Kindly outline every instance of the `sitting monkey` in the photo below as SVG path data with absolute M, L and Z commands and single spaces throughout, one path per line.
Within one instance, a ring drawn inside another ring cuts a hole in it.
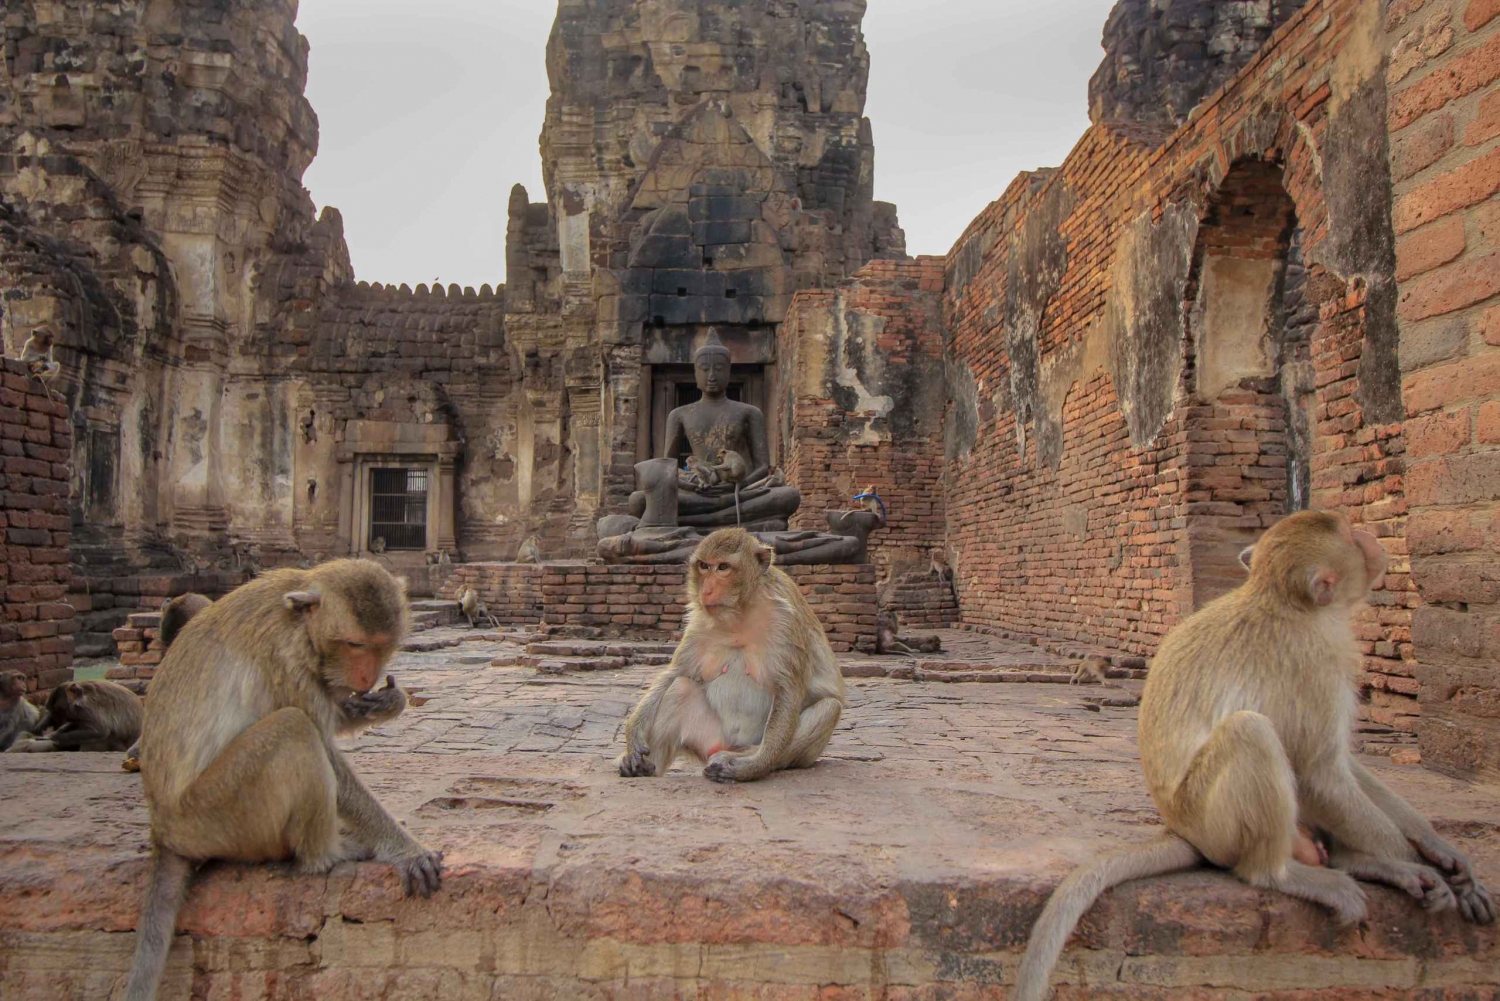
M 701 542 L 689 562 L 688 607 L 683 636 L 670 665 L 660 673 L 625 723 L 625 751 L 616 762 L 623 777 L 662 776 L 683 749 L 705 764 L 704 776 L 716 781 L 752 781 L 779 769 L 811 767 L 834 732 L 844 704 L 844 685 L 839 666 L 822 628 L 794 581 L 773 564 L 773 550 L 738 528 L 717 530 Z
M 12 671 L 0 673 L 0 751 L 6 751 L 19 737 L 34 732 L 42 716 L 41 710 L 26 699 L 26 677 L 19 672 Z
M 516 563 L 534 565 L 542 562 L 539 538 L 532 534 L 519 547 Z
M 458 599 L 462 613 L 467 619 L 471 628 L 477 628 L 481 622 L 487 624 L 493 629 L 500 628 L 498 620 L 490 613 L 477 591 L 471 587 L 465 587 L 459 591 Z
M 893 607 L 877 612 L 877 653 L 913 656 L 918 652 L 929 653 L 941 652 L 941 639 L 935 635 L 908 637 L 903 640 L 899 635 L 900 626 L 898 613 Z
M 50 324 L 44 324 L 36 329 L 23 345 L 20 355 L 20 360 L 27 365 L 31 375 L 40 382 L 50 399 L 52 395 L 51 384 L 60 376 L 61 366 L 54 358 L 55 341 L 57 336 L 56 329 Z

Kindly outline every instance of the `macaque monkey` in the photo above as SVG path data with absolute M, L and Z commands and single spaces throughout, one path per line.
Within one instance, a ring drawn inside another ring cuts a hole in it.
M 877 654 L 897 654 L 914 657 L 917 652 L 932 653 L 941 652 L 941 639 L 935 636 L 909 637 L 903 641 L 899 636 L 900 625 L 897 611 L 892 607 L 877 612 Z
M 408 600 L 400 582 L 376 563 L 345 558 L 309 570 L 279 569 L 263 574 L 198 613 L 170 646 L 151 685 L 151 707 L 141 744 L 143 786 L 150 815 L 152 861 L 126 1000 L 147 1001 L 155 996 L 193 863 L 208 859 L 254 862 L 293 858 L 303 873 L 326 873 L 341 860 L 373 858 L 397 868 L 405 894 L 429 895 L 440 887 L 442 854 L 423 847 L 388 813 L 362 783 L 333 739 L 348 728 L 341 702 L 370 692 L 408 629 Z M 386 689 L 399 691 L 388 676 Z
M 202 594 L 194 593 L 187 593 L 171 599 L 162 605 L 158 629 L 158 637 L 164 649 L 170 648 L 173 641 L 190 619 L 211 605 L 211 600 Z
M 27 688 L 25 676 L 19 672 L 12 671 L 0 674 L 0 751 L 6 751 L 22 734 L 34 733 L 42 714 L 40 709 L 25 698 Z
M 51 692 L 43 718 L 34 726 L 35 737 L 16 741 L 5 753 L 42 753 L 58 751 L 123 751 L 134 743 L 141 734 L 143 709 L 140 697 L 122 686 L 109 681 L 87 681 L 62 684 Z
M 539 564 L 542 560 L 539 539 L 534 535 L 527 538 L 521 545 L 515 562 L 519 564 Z
M 1103 891 L 1124 881 L 1194 868 L 1205 860 L 1258 887 L 1275 889 L 1328 907 L 1340 923 L 1360 922 L 1366 914 L 1366 897 L 1356 879 L 1392 884 L 1435 912 L 1458 907 L 1465 920 L 1492 923 L 1496 908 L 1462 852 L 1438 835 L 1431 824 L 1365 769 L 1349 748 L 1356 705 L 1353 681 L 1359 658 L 1350 613 L 1383 578 L 1388 558 L 1375 537 L 1352 529 L 1341 513 L 1301 512 L 1279 521 L 1253 548 L 1248 582 L 1182 621 L 1163 641 L 1144 687 L 1139 720 L 1140 754 L 1148 787 L 1169 831 L 1156 843 L 1117 850 L 1071 874 L 1056 890 L 1038 920 L 1019 971 L 1013 1001 L 1042 1001 L 1051 971 L 1077 921 Z M 1305 861 L 1320 855 L 1314 830 L 1328 833 L 1328 869 Z
M 1112 688 L 1123 693 L 1123 696 L 1115 696 L 1104 700 L 1104 704 L 1111 707 L 1133 707 L 1139 704 L 1140 696 L 1126 687 L 1110 679 L 1107 674 L 1108 662 L 1105 658 L 1097 656 L 1088 656 L 1076 666 L 1068 684 L 1097 684 Z
M 386 551 L 387 545 L 386 539 L 382 536 L 378 536 L 371 542 L 370 549 L 374 554 L 381 555 Z
M 720 449 L 718 463 L 714 468 L 721 482 L 732 485 L 734 490 L 737 525 L 742 523 L 740 504 L 740 485 L 749 473 L 749 465 L 742 455 L 735 450 Z
M 685 460 L 688 481 L 697 489 L 702 489 L 714 486 L 719 483 L 719 474 L 715 467 L 695 457 L 690 455 Z
M 56 331 L 50 324 L 45 324 L 33 331 L 21 349 L 20 360 L 28 366 L 31 375 L 40 382 L 50 399 L 53 395 L 51 385 L 61 373 L 61 365 L 54 358 Z
M 622 777 L 662 776 L 683 749 L 705 764 L 704 776 L 718 782 L 753 781 L 780 769 L 812 767 L 832 736 L 844 706 L 844 681 L 824 631 L 794 582 L 773 563 L 774 551 L 740 528 L 718 530 L 700 542 L 688 565 L 688 606 L 683 637 L 669 666 L 660 673 L 625 723 L 625 751 L 616 762 Z
M 459 593 L 458 598 L 462 612 L 468 620 L 471 628 L 477 628 L 480 622 L 487 623 L 491 628 L 496 629 L 500 628 L 498 620 L 489 613 L 477 590 L 470 587 L 464 587 Z
M 769 488 L 777 488 L 785 486 L 787 481 L 784 471 L 778 468 L 773 468 L 761 483 L 760 485 Z

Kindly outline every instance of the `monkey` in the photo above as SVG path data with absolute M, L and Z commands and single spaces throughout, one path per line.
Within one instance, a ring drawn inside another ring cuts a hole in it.
M 1068 684 L 1098 684 L 1110 687 L 1122 692 L 1124 696 L 1114 696 L 1103 700 L 1103 704 L 1110 707 L 1130 708 L 1139 705 L 1141 696 L 1122 685 L 1108 678 L 1107 671 L 1109 664 L 1108 659 L 1098 656 L 1088 656 L 1076 666 Z M 1096 705 L 1090 705 L 1085 708 L 1098 709 Z
M 1383 578 L 1389 558 L 1374 536 L 1354 530 L 1339 513 L 1303 511 L 1280 520 L 1253 547 L 1248 581 L 1181 622 L 1164 637 L 1145 684 L 1139 715 L 1140 758 L 1149 789 L 1168 831 L 1155 843 L 1118 850 L 1071 874 L 1055 891 L 1036 923 L 1018 974 L 1013 1001 L 1042 1001 L 1052 968 L 1076 922 L 1104 890 L 1131 879 L 1190 869 L 1206 860 L 1256 887 L 1275 889 L 1327 906 L 1341 924 L 1361 921 L 1366 913 L 1366 898 L 1356 879 L 1393 884 L 1434 912 L 1457 907 L 1467 921 L 1488 924 L 1495 919 L 1495 906 L 1464 855 L 1353 757 L 1349 736 L 1356 708 L 1353 678 L 1359 660 L 1350 613 Z M 1299 860 L 1318 856 L 1313 831 L 1328 833 L 1328 869 Z
M 158 630 L 158 637 L 164 649 L 168 648 L 187 622 L 213 602 L 205 596 L 197 593 L 187 593 L 171 599 L 162 606 Z
M 20 360 L 28 366 L 31 375 L 41 384 L 48 395 L 49 399 L 53 398 L 52 384 L 60 374 L 61 366 L 54 358 L 56 331 L 50 324 L 44 324 L 36 329 L 23 345 L 20 354 Z
M 378 536 L 370 543 L 370 549 L 375 555 L 380 555 L 385 553 L 387 546 L 386 539 L 382 536 Z
M 720 449 L 718 463 L 713 469 L 721 482 L 731 484 L 734 489 L 737 525 L 742 523 L 740 503 L 740 485 L 749 472 L 748 463 L 739 452 L 728 449 Z
M 704 763 L 703 776 L 718 782 L 745 782 L 762 778 L 778 769 L 812 767 L 831 738 L 846 703 L 844 681 L 823 629 L 792 579 L 774 563 L 774 551 L 741 528 L 723 528 L 700 542 L 689 562 L 684 634 L 669 665 L 660 673 L 625 722 L 625 750 L 615 762 L 622 777 L 663 776 L 681 750 Z
M 769 488 L 778 488 L 786 485 L 787 479 L 784 471 L 778 468 L 773 468 L 759 485 Z
M 525 540 L 521 545 L 515 562 L 522 564 L 538 564 L 542 562 L 539 539 L 533 534 Z
M 429 895 L 441 888 L 442 854 L 418 843 L 385 809 L 361 781 L 333 740 L 344 724 L 340 704 L 351 695 L 368 694 L 409 628 L 409 608 L 404 586 L 384 568 L 370 561 L 342 559 L 306 571 L 289 567 L 266 572 L 198 613 L 168 649 L 152 683 L 151 705 L 141 742 L 143 788 L 150 816 L 151 862 L 126 1000 L 147 1001 L 155 996 L 193 863 L 209 859 L 255 862 L 294 858 L 301 873 L 326 873 L 343 860 L 374 858 L 398 870 L 404 895 Z M 340 840 L 341 822 L 350 834 Z
M 43 718 L 34 727 L 35 737 L 15 742 L 5 753 L 42 753 L 60 751 L 123 751 L 134 743 L 141 734 L 143 709 L 141 698 L 125 687 L 108 681 L 68 682 L 54 689 L 49 698 Z
M 489 613 L 477 590 L 470 587 L 465 587 L 460 590 L 458 597 L 461 610 L 467 619 L 471 628 L 477 628 L 480 622 L 485 622 L 493 629 L 500 628 L 498 620 Z
M 440 549 L 433 553 L 427 554 L 427 563 L 430 565 L 441 566 L 450 564 L 451 562 L 449 555 L 446 549 Z
M 23 734 L 34 733 L 42 715 L 41 710 L 26 699 L 26 677 L 19 672 L 12 671 L 0 673 L 0 751 L 5 751 Z
M 886 608 L 877 612 L 877 653 L 913 656 L 918 652 L 929 653 L 941 652 L 941 639 L 936 636 L 908 637 L 903 641 L 899 636 L 900 623 L 897 611 L 893 608 Z

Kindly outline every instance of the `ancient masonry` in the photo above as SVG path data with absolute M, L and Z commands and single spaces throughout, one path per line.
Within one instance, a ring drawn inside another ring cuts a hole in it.
M 858 0 L 617 0 L 561 5 L 547 55 L 552 88 L 541 137 L 545 193 L 511 192 L 503 284 L 472 289 L 358 283 L 334 209 L 316 218 L 300 177 L 317 149 L 317 119 L 303 96 L 308 56 L 292 0 L 24 1 L 7 5 L 0 110 L 0 288 L 9 353 L 43 322 L 60 328 L 58 404 L 13 366 L 5 375 L 6 666 L 21 666 L 42 690 L 65 676 L 72 634 L 85 652 L 106 652 L 126 616 L 187 588 L 224 591 L 259 567 L 376 551 L 422 594 L 480 582 L 506 623 L 671 632 L 670 574 L 598 609 L 570 601 L 595 549 L 597 521 L 626 511 L 637 461 L 661 454 L 665 415 L 695 398 L 690 354 L 713 327 L 732 353 L 732 396 L 765 410 L 774 462 L 805 498 L 792 529 L 810 528 L 874 484 L 891 518 L 870 540 L 874 567 L 829 587 L 872 588 L 919 625 L 951 624 L 1149 656 L 1171 624 L 1240 580 L 1234 554 L 1276 518 L 1306 506 L 1341 510 L 1384 540 L 1393 570 L 1360 623 L 1364 729 L 1417 741 L 1426 764 L 1460 775 L 1500 771 L 1500 198 L 1500 21 L 1494 0 L 1120 1 L 1104 29 L 1105 57 L 1088 90 L 1092 125 L 1062 165 L 1017 177 L 941 257 L 908 258 L 894 207 L 873 200 L 874 136 L 863 111 L 869 63 Z M 552 568 L 489 570 L 535 534 Z M 848 601 L 847 643 L 861 646 L 872 601 Z

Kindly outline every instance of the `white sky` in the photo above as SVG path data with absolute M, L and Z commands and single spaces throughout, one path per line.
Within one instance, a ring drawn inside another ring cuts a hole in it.
M 503 282 L 506 211 L 511 185 L 523 182 L 535 202 L 543 199 L 538 143 L 548 92 L 544 50 L 556 7 L 548 0 L 302 0 L 297 24 L 311 42 L 308 96 L 321 121 L 320 150 L 304 179 L 316 203 L 341 209 L 357 278 L 369 281 L 474 285 Z M 945 254 L 970 220 L 1022 170 L 1058 165 L 1087 127 L 1087 81 L 1101 59 L 1100 34 L 1113 0 L 870 0 L 864 26 L 872 62 L 867 115 L 872 119 L 876 148 L 876 198 L 897 203 L 911 253 Z

